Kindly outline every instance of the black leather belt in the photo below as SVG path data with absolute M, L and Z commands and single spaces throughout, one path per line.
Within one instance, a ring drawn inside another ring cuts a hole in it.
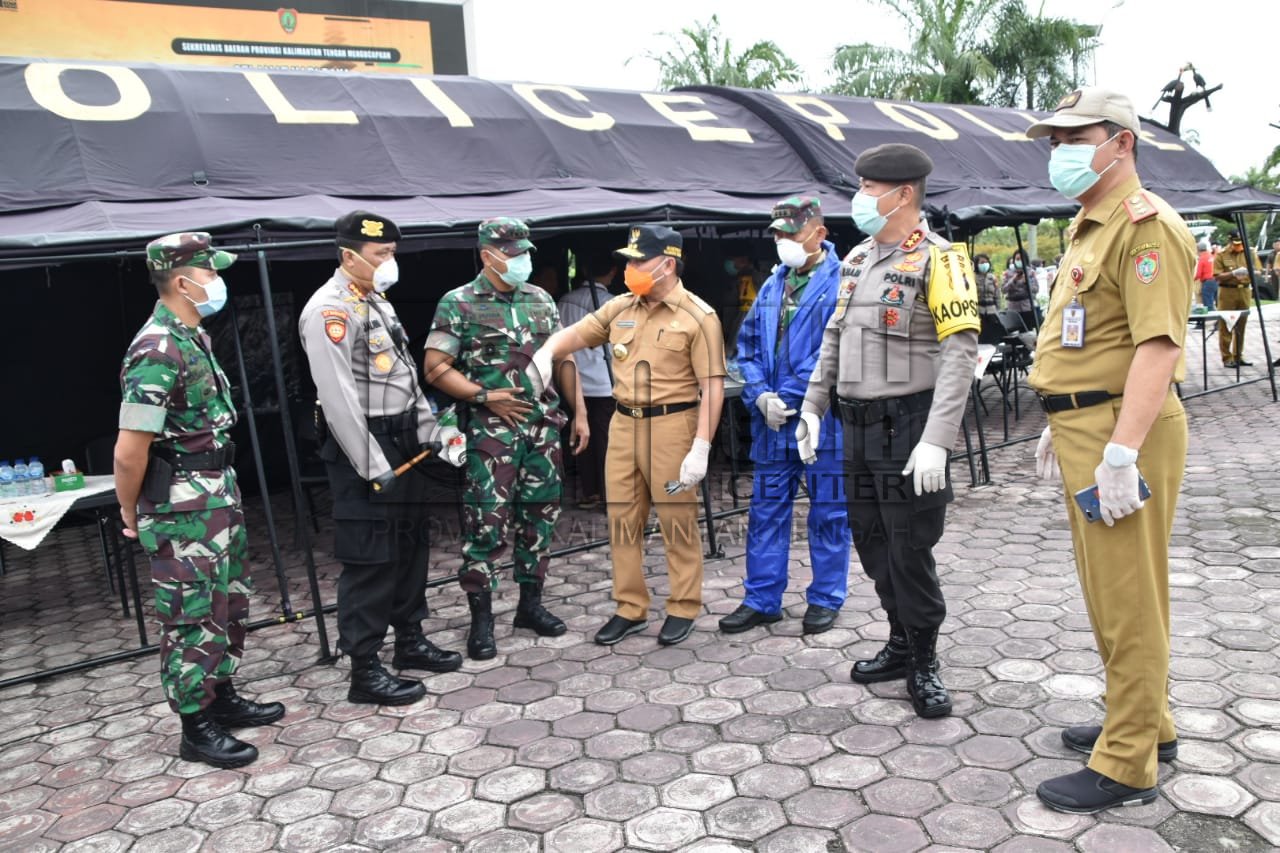
M 418 424 L 416 408 L 397 415 L 373 417 L 367 419 L 370 432 L 374 434 L 389 435 L 416 429 Z
M 838 415 L 842 422 L 854 425 L 863 425 L 882 422 L 887 418 L 897 415 L 901 412 L 912 413 L 928 410 L 932 403 L 932 391 L 928 390 L 909 395 L 871 400 L 860 400 L 834 395 Z
M 220 470 L 230 467 L 234 464 L 236 447 L 233 441 L 228 441 L 224 446 L 210 451 L 199 453 L 182 453 L 166 449 L 152 448 L 152 454 L 162 459 L 170 465 L 174 471 L 199 471 Z
M 1040 403 L 1045 412 L 1050 413 L 1089 407 L 1106 402 L 1121 395 L 1115 394 L 1102 390 L 1092 390 L 1072 394 L 1054 395 L 1037 395 Z
M 685 411 L 698 405 L 698 401 L 694 401 L 645 407 L 630 406 L 615 400 L 616 412 L 638 419 L 654 417 Z
M 1220 283 L 1219 286 L 1223 288 L 1249 288 L 1251 284 L 1245 283 L 1231 283 L 1233 284 Z

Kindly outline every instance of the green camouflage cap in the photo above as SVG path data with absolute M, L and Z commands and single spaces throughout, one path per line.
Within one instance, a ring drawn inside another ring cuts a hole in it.
M 511 217 L 496 217 L 481 222 L 478 229 L 478 241 L 481 246 L 493 246 L 510 257 L 536 248 L 529 238 L 529 227 L 521 220 Z
M 237 255 L 212 247 L 210 234 L 206 232 L 182 232 L 164 236 L 150 242 L 146 247 L 148 267 L 153 270 L 163 270 L 187 266 L 218 270 L 227 269 L 236 259 Z
M 776 204 L 771 213 L 772 221 L 768 229 L 790 234 L 796 234 L 813 218 L 822 216 L 821 203 L 817 197 L 807 196 L 792 196 Z

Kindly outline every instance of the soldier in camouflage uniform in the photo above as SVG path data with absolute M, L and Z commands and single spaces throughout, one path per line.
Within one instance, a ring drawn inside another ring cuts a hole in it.
M 494 658 L 497 652 L 493 636 L 492 595 L 498 584 L 497 566 L 506 549 L 510 528 L 515 527 L 514 575 L 521 594 L 513 625 L 534 630 L 539 636 L 560 636 L 567 627 L 540 604 L 561 493 L 561 455 L 559 431 L 566 421 L 552 386 L 540 398 L 525 374 L 535 351 L 560 326 L 556 303 L 544 290 L 527 282 L 531 267 L 529 230 L 521 220 L 503 217 L 484 221 L 478 229 L 483 271 L 470 283 L 448 292 L 439 304 L 428 339 L 424 369 L 429 382 L 457 399 L 469 401 L 473 407 L 467 428 L 468 456 L 465 500 L 466 538 L 460 582 L 467 595 L 472 618 L 467 644 L 468 656 L 478 661 Z M 577 401 L 574 428 L 578 453 L 586 447 L 588 432 L 580 388 L 572 371 L 566 371 L 566 381 Z
M 429 441 L 449 446 L 445 460 L 459 466 L 464 446 L 448 443 L 458 430 L 441 425 L 419 386 L 415 361 L 408 353 L 404 329 L 385 293 L 399 278 L 395 253 L 401 232 L 390 219 L 358 209 L 335 221 L 335 238 L 342 262 L 331 278 L 312 295 L 299 316 L 299 330 L 328 433 L 320 448 L 333 497 L 334 553 L 343 566 L 338 585 L 338 648 L 352 659 L 348 702 L 399 706 L 417 701 L 427 692 L 420 681 L 398 678 L 385 670 L 378 655 L 390 625 L 395 631 L 393 667 L 447 673 L 462 666 L 461 654 L 440 649 L 424 637 L 421 624 L 427 613 L 425 594 L 429 556 L 428 481 L 411 463 Z
M 182 716 L 181 758 L 222 767 L 240 767 L 257 759 L 257 748 L 228 734 L 228 728 L 269 724 L 285 715 L 281 703 L 258 704 L 238 696 L 230 680 L 243 654 L 250 595 L 246 538 L 229 431 L 237 421 L 229 384 L 211 351 L 209 337 L 199 323 L 226 304 L 226 288 L 218 272 L 233 263 L 235 256 L 211 247 L 208 233 L 179 233 L 160 238 L 147 245 L 147 263 L 160 300 L 126 352 L 121 373 L 122 398 L 115 458 L 116 489 L 126 536 L 138 539 L 149 556 L 156 593 L 155 606 L 163 625 L 160 654 L 162 686 L 172 709 Z

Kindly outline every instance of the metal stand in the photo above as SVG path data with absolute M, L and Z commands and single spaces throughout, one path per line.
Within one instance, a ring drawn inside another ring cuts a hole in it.
M 1276 373 L 1276 368 L 1266 332 L 1265 322 L 1260 297 L 1254 275 L 1254 255 L 1246 249 L 1245 254 L 1245 261 L 1250 281 L 1250 290 L 1257 312 L 1259 327 L 1262 337 L 1266 365 L 1273 402 L 1280 400 L 1277 394 Z M 1234 216 L 1235 224 L 1241 235 L 1248 235 L 1243 212 L 1236 212 Z M 1238 367 L 1237 368 L 1237 382 L 1239 382 Z

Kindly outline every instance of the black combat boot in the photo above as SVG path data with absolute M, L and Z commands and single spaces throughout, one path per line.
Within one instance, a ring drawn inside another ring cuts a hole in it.
M 207 711 L 219 725 L 225 729 L 266 725 L 280 720 L 285 714 L 285 706 L 280 702 L 264 703 L 253 702 L 238 695 L 230 679 L 215 684 L 215 700 L 208 706 Z
M 398 669 L 415 669 L 438 673 L 453 672 L 462 666 L 462 656 L 458 653 L 441 649 L 426 639 L 419 628 L 405 630 L 404 634 L 397 631 L 393 661 L 393 666 Z
M 411 704 L 426 695 L 426 688 L 421 682 L 397 678 L 386 671 L 375 652 L 364 657 L 353 657 L 351 680 L 347 700 L 354 703 L 393 706 Z
M 182 734 L 179 753 L 182 760 L 205 763 L 220 768 L 234 768 L 247 765 L 258 759 L 258 749 L 251 744 L 240 741 L 225 731 L 206 709 L 198 712 L 181 714 Z
M 874 683 L 906 677 L 909 658 L 908 642 L 905 630 L 898 621 L 896 611 L 887 612 L 890 629 L 890 635 L 887 643 L 872 659 L 855 661 L 851 674 L 852 681 L 859 683 Z
M 907 686 L 915 712 L 922 718 L 935 718 L 949 715 L 952 708 L 950 697 L 938 674 L 938 664 L 935 653 L 938 628 L 907 627 L 907 634 L 910 656 Z
M 517 628 L 528 628 L 534 630 L 537 635 L 550 637 L 563 635 L 567 630 L 565 623 L 545 609 L 541 603 L 543 581 L 535 581 L 527 583 L 519 583 L 520 597 L 513 624 Z
M 467 599 L 471 615 L 471 623 L 467 638 L 467 655 L 474 660 L 487 660 L 495 658 L 497 653 L 493 632 L 492 595 L 490 589 L 479 593 L 467 593 Z

